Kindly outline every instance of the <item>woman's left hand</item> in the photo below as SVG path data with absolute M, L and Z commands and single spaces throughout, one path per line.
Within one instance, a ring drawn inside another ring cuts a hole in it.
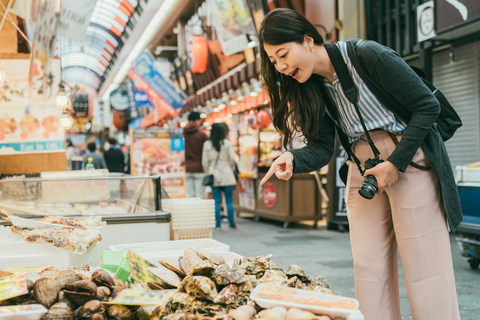
M 375 176 L 378 186 L 378 193 L 380 196 L 383 192 L 384 188 L 392 186 L 399 178 L 399 169 L 392 163 L 388 161 L 384 161 L 373 168 L 365 171 L 364 176 L 371 175 Z

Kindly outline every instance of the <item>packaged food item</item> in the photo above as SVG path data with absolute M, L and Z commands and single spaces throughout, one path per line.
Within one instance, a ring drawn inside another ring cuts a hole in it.
M 259 284 L 252 293 L 250 298 L 263 308 L 268 308 L 276 306 L 283 306 L 287 308 L 297 308 L 315 313 L 316 314 L 345 317 L 352 313 L 357 311 L 359 307 L 359 303 L 356 299 L 318 292 L 314 292 L 305 290 L 282 286 L 271 283 Z

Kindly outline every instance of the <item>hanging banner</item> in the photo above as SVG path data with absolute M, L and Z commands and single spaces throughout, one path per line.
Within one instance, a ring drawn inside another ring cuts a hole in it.
M 85 34 L 95 7 L 97 0 L 84 0 L 80 1 L 76 0 L 62 0 L 61 15 L 57 32 L 57 36 L 68 38 L 77 42 L 83 42 Z
M 56 14 L 55 1 L 53 0 L 46 0 L 44 1 L 33 1 L 32 6 L 32 20 L 34 27 L 34 39 L 33 50 L 35 59 L 38 59 L 45 70 L 45 74 L 48 74 L 50 69 L 50 61 L 54 54 L 54 44 L 56 37 L 57 28 L 59 19 L 59 15 Z
M 93 118 L 93 125 L 98 127 L 109 128 L 112 121 L 110 111 L 110 106 L 108 102 L 101 99 L 94 99 Z
M 162 185 L 171 198 L 184 198 L 186 194 L 186 180 L 185 157 L 183 135 L 183 129 L 162 129 L 133 130 L 131 135 L 132 161 L 132 175 L 160 175 L 162 180 Z
M 238 183 L 239 189 L 238 188 L 239 205 L 240 207 L 245 208 L 252 210 L 255 210 L 256 202 L 254 187 L 254 183 L 252 179 L 239 179 Z
M 184 100 L 176 90 L 172 84 L 164 78 L 156 68 L 154 64 L 154 59 L 149 52 L 144 52 L 138 57 L 128 75 L 137 83 L 139 81 L 129 75 L 133 73 L 143 80 L 144 83 L 149 87 L 174 109 L 178 109 L 183 107 Z
M 254 32 L 251 26 L 251 20 L 245 4 L 243 0 L 210 0 L 209 2 L 213 15 L 213 21 L 212 21 L 221 44 L 223 52 L 227 56 L 243 51 L 248 47 L 248 43 L 247 34 Z
M 0 69 L 5 73 L 5 80 L 0 81 L 0 155 L 26 153 L 65 152 L 65 133 L 60 123 L 62 109 L 55 106 L 55 97 L 57 93 L 61 77 L 60 60 L 56 59 L 52 61 L 51 76 L 47 78 L 48 87 L 43 85 L 45 79 L 40 62 L 34 60 L 33 69 L 32 98 L 27 100 L 30 59 L 0 59 Z

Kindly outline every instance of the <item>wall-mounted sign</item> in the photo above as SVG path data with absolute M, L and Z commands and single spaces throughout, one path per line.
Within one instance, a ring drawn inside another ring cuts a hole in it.
M 277 189 L 274 183 L 270 182 L 267 182 L 263 187 L 263 196 L 262 198 L 264 203 L 267 208 L 273 208 L 276 206 L 277 202 Z
M 416 10 L 417 12 L 417 34 L 418 42 L 422 42 L 426 40 L 430 39 L 436 36 L 435 29 L 434 1 L 429 1 L 418 6 Z
M 436 9 L 435 7 L 436 29 L 437 33 L 443 30 L 462 25 L 469 21 L 472 21 L 480 16 L 480 1 L 476 0 L 436 0 L 435 3 Z

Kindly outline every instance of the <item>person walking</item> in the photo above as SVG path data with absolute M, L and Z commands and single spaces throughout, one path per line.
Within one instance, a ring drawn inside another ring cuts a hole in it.
M 289 180 L 293 174 L 315 171 L 328 164 L 333 154 L 335 132 L 348 155 L 348 162 L 339 171 L 346 185 L 346 199 L 355 277 L 355 293 L 366 320 L 401 320 L 399 297 L 397 247 L 400 253 L 413 319 L 460 319 L 454 275 L 448 229 L 454 230 L 463 219 L 453 174 L 443 140 L 435 123 L 440 112 L 440 105 L 432 92 L 394 50 L 374 42 L 356 39 L 326 45 L 317 30 L 305 17 L 289 9 L 276 9 L 266 15 L 259 32 L 262 74 L 271 102 L 275 127 L 283 135 L 286 148 L 295 132 L 301 132 L 308 142 L 306 147 L 285 152 L 274 162 L 260 184 L 264 184 L 274 173 L 278 179 Z M 340 54 L 358 91 L 356 105 L 350 103 L 344 92 L 331 58 L 336 53 Z M 358 193 L 361 187 L 363 196 Z
M 200 113 L 193 111 L 188 116 L 189 121 L 184 130 L 185 150 L 186 172 L 186 198 L 195 197 L 205 198 L 204 197 L 205 188 L 202 183 L 204 176 L 202 164 L 202 158 L 203 146 L 208 137 L 205 132 L 200 129 L 201 120 L 200 117 Z
M 216 229 L 221 227 L 220 205 L 222 201 L 222 191 L 224 194 L 227 208 L 229 224 L 231 228 L 237 228 L 234 219 L 233 196 L 233 191 L 236 184 L 236 180 L 234 174 L 235 156 L 233 144 L 225 136 L 226 131 L 224 125 L 216 122 L 212 126 L 210 139 L 204 143 L 202 157 L 202 163 L 203 169 L 206 174 L 212 174 L 214 178 L 214 182 L 212 188 L 212 193 L 215 203 Z
M 83 160 L 83 166 L 85 170 L 87 164 L 90 162 L 94 165 L 94 169 L 102 169 L 107 168 L 107 166 L 103 155 L 96 153 L 96 146 L 95 142 L 91 142 L 87 144 L 87 148 L 88 152 L 84 155 Z M 89 161 L 89 159 L 90 158 L 93 160 Z
M 110 138 L 108 141 L 109 145 L 110 143 L 110 148 L 104 152 L 104 156 L 106 164 L 108 168 L 109 172 L 118 172 L 123 173 L 124 171 L 124 155 L 117 143 L 117 140 L 114 138 Z
M 67 146 L 66 150 L 67 166 L 70 171 L 72 168 L 72 158 L 80 156 L 80 153 L 78 149 L 74 146 L 70 138 L 66 139 Z

